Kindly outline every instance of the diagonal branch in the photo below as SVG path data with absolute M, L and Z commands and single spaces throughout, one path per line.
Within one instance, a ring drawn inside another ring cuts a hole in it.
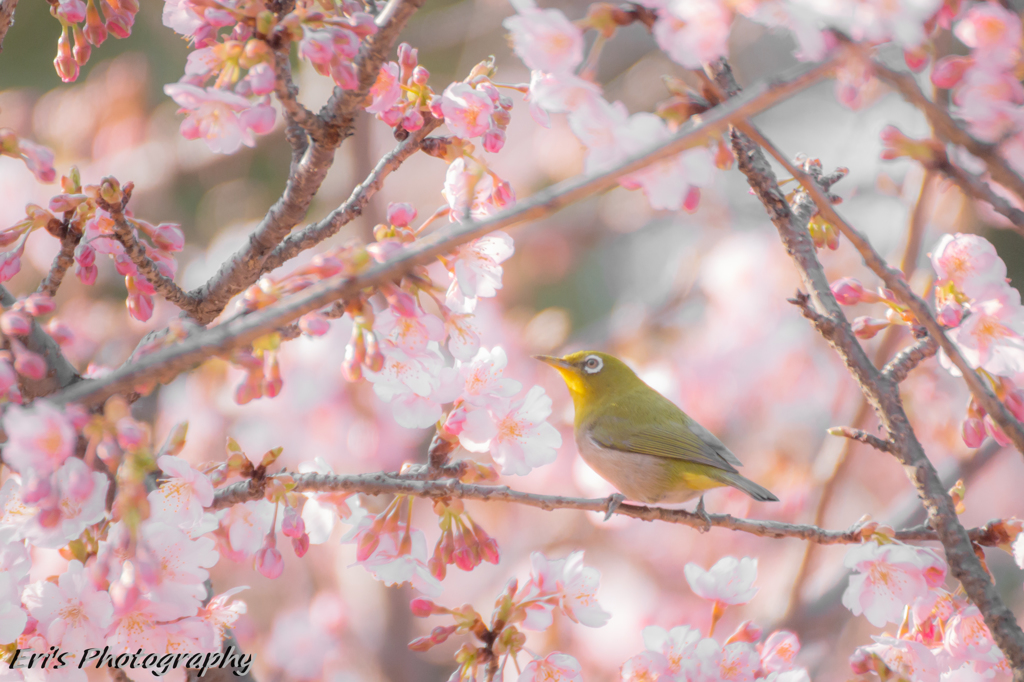
M 767 210 L 799 272 L 819 313 L 832 319 L 836 326 L 829 342 L 844 361 L 889 434 L 893 453 L 905 468 L 928 512 L 929 524 L 938 534 L 953 575 L 961 582 L 968 596 L 981 612 L 994 638 L 1013 669 L 1016 682 L 1024 682 L 1024 632 L 1004 603 L 973 548 L 971 539 L 957 517 L 952 501 L 911 427 L 900 398 L 898 386 L 875 367 L 856 338 L 830 288 L 804 220 L 791 210 L 760 147 L 741 131 L 732 132 L 733 149 L 740 169 Z M 731 95 L 739 90 L 725 60 L 719 60 L 708 68 L 720 88 Z M 829 218 L 836 213 L 821 188 L 807 174 L 793 175 L 810 186 L 808 190 L 820 211 Z M 869 259 L 870 253 L 889 277 L 884 281 L 899 280 L 867 242 L 850 228 L 861 244 L 855 243 L 872 269 L 882 276 Z M 940 341 L 945 338 L 939 328 L 936 336 Z
M 114 234 L 117 239 L 124 247 L 127 254 L 138 270 L 154 288 L 159 294 L 185 312 L 194 316 L 197 309 L 197 302 L 194 297 L 182 290 L 171 278 L 167 277 L 160 272 L 156 264 L 148 255 L 144 246 L 136 239 L 132 228 L 128 223 L 122 209 L 112 205 L 109 212 L 114 222 Z
M 268 257 L 263 266 L 264 272 L 272 271 L 300 253 L 311 248 L 335 234 L 344 226 L 360 215 L 371 199 L 383 186 L 385 179 L 405 161 L 420 149 L 425 138 L 442 124 L 444 120 L 428 117 L 421 129 L 411 134 L 388 154 L 382 157 L 368 177 L 352 191 L 348 200 L 319 222 L 308 226 L 299 232 L 288 236 Z
M 545 510 L 570 509 L 607 513 L 608 498 L 588 499 L 521 492 L 508 487 L 461 483 L 457 479 L 417 480 L 382 472 L 370 474 L 344 475 L 312 473 L 288 474 L 295 482 L 294 492 L 340 492 L 372 495 L 401 494 L 433 499 L 455 498 L 516 503 Z M 646 521 L 659 521 L 684 525 L 702 531 L 709 526 L 743 532 L 762 537 L 799 539 L 818 544 L 857 544 L 865 541 L 862 523 L 845 530 L 827 530 L 815 526 L 739 518 L 726 514 L 708 514 L 706 520 L 697 514 L 683 510 L 632 504 L 620 504 L 612 513 Z M 247 481 L 241 481 L 216 491 L 214 501 L 208 510 L 217 510 L 263 497 L 265 491 Z M 1001 529 L 999 520 L 969 531 L 972 542 L 992 547 L 1006 541 L 1006 535 Z M 926 524 L 896 531 L 895 538 L 903 542 L 940 540 L 938 534 Z
M 50 270 L 37 289 L 38 293 L 44 293 L 52 297 L 55 296 L 67 271 L 74 262 L 74 252 L 82 237 L 82 234 L 64 227 L 64 234 L 61 240 L 60 250 L 52 262 Z
M 935 355 L 938 349 L 938 345 L 930 335 L 918 341 L 913 345 L 901 351 L 883 368 L 882 374 L 894 383 L 901 383 L 913 369 L 917 367 L 922 361 Z
M 952 163 L 947 157 L 943 157 L 934 167 L 954 182 L 966 195 L 990 204 L 995 211 L 1009 220 L 1012 228 L 1024 235 L 1024 211 L 1016 207 L 1004 197 L 999 195 L 985 182 Z
M 181 342 L 153 352 L 102 377 L 84 382 L 54 397 L 58 403 L 78 402 L 88 406 L 99 404 L 112 395 L 132 393 L 136 386 L 168 381 L 212 357 L 252 343 L 254 339 L 282 327 L 300 316 L 341 299 L 350 298 L 366 289 L 399 279 L 418 265 L 427 264 L 458 246 L 493 231 L 547 216 L 568 205 L 617 186 L 618 178 L 702 144 L 710 137 L 724 132 L 732 121 L 751 116 L 809 86 L 824 76 L 830 65 L 798 69 L 790 78 L 752 87 L 747 93 L 703 114 L 700 120 L 686 125 L 674 136 L 660 145 L 601 174 L 569 180 L 544 190 L 510 208 L 476 222 L 450 224 L 416 241 L 385 262 L 375 265 L 353 277 L 335 276 L 255 312 L 234 317 L 212 328 L 199 331 Z
M 253 284 L 264 271 L 264 262 L 269 255 L 305 216 L 313 198 L 319 190 L 333 162 L 336 148 L 354 132 L 354 118 L 376 78 L 380 68 L 408 20 L 426 0 L 391 0 L 388 7 L 396 6 L 391 12 L 382 12 L 378 19 L 379 32 L 365 40 L 356 61 L 359 84 L 356 89 L 345 91 L 335 88 L 334 94 L 319 116 L 323 128 L 293 165 L 283 193 L 251 234 L 247 243 L 227 260 L 210 280 L 189 294 L 198 301 L 195 317 L 200 324 L 209 324 L 222 312 L 232 298 Z M 292 147 L 300 140 L 293 134 Z

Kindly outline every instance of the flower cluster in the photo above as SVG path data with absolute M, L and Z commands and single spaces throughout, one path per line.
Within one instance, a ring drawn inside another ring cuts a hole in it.
M 58 40 L 58 52 L 53 64 L 63 82 L 74 82 L 78 77 L 80 68 L 88 62 L 93 48 L 101 45 L 109 35 L 123 39 L 129 36 L 139 8 L 138 0 L 59 0 L 50 5 L 50 12 L 61 23 L 61 34 Z M 74 38 L 74 48 L 69 38 L 69 30 Z
M 50 314 L 56 309 L 54 301 L 48 294 L 37 292 L 20 298 L 7 310 L 0 314 L 0 340 L 9 350 L 0 351 L 0 405 L 7 403 L 22 404 L 23 398 L 18 382 L 18 376 L 37 381 L 45 377 L 47 370 L 46 362 L 42 355 L 27 348 L 24 342 L 32 332 L 40 317 Z M 68 342 L 74 335 L 55 317 L 43 326 L 58 342 Z
M 552 625 L 554 612 L 559 611 L 575 622 L 591 627 L 602 627 L 611 616 L 597 604 L 596 593 L 601 575 L 596 569 L 583 565 L 583 551 L 578 551 L 561 560 L 550 560 L 538 551 L 531 555 L 532 568 L 529 580 L 522 587 L 514 577 L 497 601 L 489 625 L 470 604 L 452 610 L 422 598 L 414 599 L 409 606 L 415 616 L 448 615 L 454 621 L 452 625 L 435 627 L 429 635 L 415 639 L 408 645 L 412 650 L 425 651 L 457 634 L 470 634 L 481 642 L 482 646 L 463 645 L 454 657 L 459 666 L 451 680 L 477 680 L 477 670 L 482 664 L 515 661 L 520 654 L 526 652 L 524 630 L 545 630 Z M 543 658 L 534 656 L 519 676 L 520 682 L 579 682 L 581 665 L 570 655 L 554 652 Z
M 889 633 L 873 637 L 874 643 L 857 649 L 849 661 L 854 673 L 874 672 L 886 680 L 891 674 L 913 682 L 938 679 L 947 680 L 1001 678 L 1010 671 L 1001 651 L 995 644 L 979 610 L 958 592 L 950 593 L 942 589 L 946 574 L 946 563 L 931 550 L 899 544 L 884 537 L 849 549 L 845 564 L 856 571 L 843 598 L 843 603 L 855 614 L 864 614 L 872 624 L 900 623 L 895 636 Z
M 762 630 L 747 620 L 723 644 L 713 637 L 714 629 L 726 606 L 747 603 L 754 597 L 757 561 L 750 558 L 725 557 L 707 571 L 695 564 L 688 563 L 684 570 L 687 581 L 697 595 L 712 602 L 712 622 L 708 636 L 704 637 L 698 629 L 688 626 L 679 626 L 668 630 L 654 625 L 643 630 L 644 651 L 628 660 L 621 668 L 621 679 L 627 682 L 640 682 L 662 680 L 669 682 L 752 682 L 757 679 L 775 682 L 809 682 L 808 671 L 796 665 L 795 660 L 801 645 L 795 634 L 787 631 L 775 631 L 759 644 Z
M 175 428 L 159 451 L 152 452 L 148 428 L 130 417 L 124 401 L 111 400 L 101 415 L 90 416 L 74 409 L 63 412 L 40 400 L 28 408 L 8 407 L 2 422 L 9 439 L 3 448 L 3 459 L 17 474 L 6 481 L 0 491 L 0 611 L 4 616 L 0 644 L 37 650 L 64 649 L 77 658 L 87 648 L 101 647 L 161 654 L 185 650 L 219 653 L 226 632 L 245 609 L 244 603 L 227 601 L 240 587 L 207 601 L 208 569 L 219 561 L 214 540 L 205 536 L 217 523 L 204 509 L 213 502 L 212 481 L 177 457 L 185 442 L 185 426 Z M 59 549 L 67 568 L 48 578 L 29 583 L 26 541 L 35 547 Z M 109 480 L 89 465 L 99 459 L 116 472 L 119 492 L 112 511 L 105 507 Z M 145 478 L 157 466 L 162 473 L 163 483 L 147 494 Z M 87 443 L 83 457 L 75 451 L 79 442 Z

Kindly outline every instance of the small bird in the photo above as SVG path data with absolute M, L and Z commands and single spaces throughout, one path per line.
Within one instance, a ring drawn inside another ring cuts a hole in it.
M 581 456 L 590 467 L 622 493 L 609 499 L 607 519 L 624 499 L 645 503 L 677 503 L 686 501 L 713 488 L 731 485 L 759 501 L 779 501 L 773 493 L 738 473 L 737 468 L 743 464 L 718 438 L 645 383 L 623 362 L 608 354 L 595 351 L 581 351 L 561 357 L 533 356 L 559 370 L 573 398 L 575 410 L 574 430 L 576 443 Z M 702 496 L 696 512 L 706 519 Z

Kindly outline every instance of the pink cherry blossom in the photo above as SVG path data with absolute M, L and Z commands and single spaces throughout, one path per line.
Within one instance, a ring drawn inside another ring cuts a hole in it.
M 699 631 L 688 626 L 678 626 L 668 630 L 655 626 L 645 627 L 642 633 L 644 644 L 648 652 L 655 652 L 664 657 L 667 663 L 668 672 L 675 676 L 684 676 L 696 666 L 693 657 L 697 643 L 702 639 Z
M 473 315 L 469 314 L 449 313 L 445 319 L 445 326 L 448 336 L 448 347 L 449 351 L 455 359 L 463 362 L 473 360 L 480 347 L 480 339 Z
M 559 9 L 549 9 L 523 8 L 519 14 L 505 19 L 502 25 L 511 32 L 514 51 L 530 69 L 550 73 L 570 73 L 582 62 L 584 45 L 583 32 L 569 20 Z
M 369 93 L 372 100 L 370 106 L 366 107 L 366 111 L 370 113 L 379 114 L 392 108 L 399 100 L 402 95 L 399 65 L 395 62 L 387 62 L 382 65 L 377 78 Z
M 761 653 L 761 664 L 765 671 L 772 672 L 783 672 L 793 668 L 794 660 L 800 649 L 800 643 L 798 637 L 792 632 L 781 630 L 772 633 L 765 641 Z
M 672 60 L 685 67 L 693 69 L 700 68 L 703 62 L 710 62 L 727 54 L 727 44 L 732 18 L 731 13 L 725 5 L 717 0 L 671 0 L 658 10 L 658 17 L 653 29 L 653 34 L 659 46 Z
M 510 398 L 521 391 L 522 383 L 502 376 L 507 364 L 507 357 L 503 347 L 495 346 L 492 350 L 480 349 L 470 363 L 458 361 L 456 365 L 465 383 L 462 395 L 465 401 L 473 405 L 484 407 L 503 398 Z
M 946 621 L 943 632 L 943 648 L 954 661 L 963 662 L 970 662 L 983 659 L 996 646 L 980 612 L 976 606 L 969 606 L 957 612 Z
M 879 656 L 886 665 L 894 672 L 905 677 L 911 682 L 934 682 L 938 677 L 939 671 L 938 664 L 934 655 L 927 647 L 918 642 L 884 636 L 873 636 L 875 644 L 862 647 L 857 652 L 862 651 Z
M 140 534 L 148 557 L 153 561 L 156 572 L 152 583 L 146 585 L 149 600 L 172 604 L 181 610 L 179 616 L 193 615 L 207 595 L 203 583 L 209 576 L 208 569 L 217 563 L 219 556 L 215 548 L 215 541 L 208 537 L 191 538 L 183 531 L 166 523 L 151 520 L 143 523 Z
M 23 602 L 37 622 L 37 629 L 50 644 L 76 652 L 82 652 L 85 648 L 102 646 L 107 631 L 113 620 L 113 608 L 109 593 L 97 590 L 90 579 L 81 562 L 73 559 L 68 565 L 66 572 L 59 576 L 57 584 L 45 580 L 34 583 L 27 588 L 23 596 Z
M 204 508 L 212 504 L 214 492 L 212 484 L 207 476 L 193 468 L 179 457 L 165 455 L 158 458 L 157 463 L 161 470 L 168 476 L 159 487 L 148 495 L 151 513 L 154 518 L 188 529 L 197 524 L 203 516 Z
M 425 534 L 420 530 L 403 526 L 397 532 L 380 534 L 377 546 L 367 558 L 356 563 L 363 566 L 374 578 L 389 586 L 408 583 L 427 596 L 434 597 L 440 595 L 442 588 L 441 584 L 431 573 L 427 566 L 427 546 Z M 357 543 L 360 538 L 369 528 L 375 517 L 364 517 L 342 538 L 341 543 Z
M 1006 266 L 990 242 L 976 235 L 958 233 L 954 235 L 944 235 L 935 247 L 931 255 L 932 264 L 939 278 L 938 287 L 949 282 L 970 298 L 986 298 L 992 293 L 1006 287 Z
M 491 215 L 510 205 L 515 204 L 515 195 L 507 181 L 496 181 L 495 176 L 480 164 L 474 161 L 468 164 L 464 157 L 460 157 L 449 165 L 442 193 L 451 209 L 451 217 L 457 222 L 462 222 L 468 213 L 468 218 L 477 219 Z
M 408 428 L 422 428 L 432 425 L 441 415 L 440 402 L 432 398 L 432 394 L 441 387 L 443 374 L 448 378 L 436 341 L 431 343 L 420 352 L 413 354 L 399 347 L 392 341 L 386 340 L 380 345 L 385 357 L 385 364 L 379 372 L 364 371 L 364 376 L 373 385 L 375 394 L 382 400 L 391 404 L 397 423 Z
M 387 338 L 404 351 L 415 355 L 424 352 L 430 342 L 442 342 L 445 337 L 445 329 L 443 321 L 434 315 L 428 314 L 418 307 L 414 305 L 411 315 L 402 314 L 394 308 L 387 308 L 376 315 L 374 329 L 380 337 Z
M 54 167 L 54 152 L 46 147 L 25 139 L 19 139 L 19 146 L 20 154 L 29 171 L 33 173 L 38 181 L 46 183 L 53 182 L 56 177 L 56 171 Z
M 226 529 L 228 541 L 232 551 L 240 553 L 244 557 L 249 557 L 256 553 L 262 545 L 264 536 L 270 530 L 275 506 L 266 500 L 257 500 L 233 505 L 218 514 L 221 526 Z
M 528 94 L 528 100 L 531 106 L 531 113 L 537 121 L 546 127 L 550 124 L 546 113 L 566 113 L 580 108 L 586 104 L 595 105 L 593 100 L 601 99 L 601 89 L 599 85 L 581 78 L 571 73 L 560 73 L 550 74 L 535 69 L 531 75 Z M 538 107 L 541 112 L 534 112 Z
M 162 21 L 164 25 L 174 30 L 181 35 L 190 36 L 194 35 L 205 22 L 203 18 L 197 11 L 191 0 L 165 0 L 162 16 Z
M 978 3 L 971 6 L 957 24 L 953 32 L 959 40 L 972 49 L 972 56 L 986 68 L 1013 68 L 1021 58 L 1022 27 L 1020 17 L 1015 13 L 996 4 L 988 3 Z
M 529 581 L 521 587 L 516 596 L 516 601 L 525 605 L 525 618 L 521 626 L 528 629 L 543 630 L 551 625 L 553 609 L 557 607 L 572 620 L 590 627 L 601 627 L 609 620 L 610 614 L 603 610 L 597 602 L 596 595 L 600 578 L 600 572 L 583 564 L 584 551 L 575 551 L 564 559 L 549 560 L 540 552 L 531 553 L 532 568 Z
M 497 231 L 459 247 L 448 261 L 452 278 L 446 297 L 446 303 L 453 310 L 460 313 L 469 313 L 475 310 L 477 297 L 493 297 L 502 287 L 502 268 L 500 264 L 512 256 L 514 249 L 512 238 L 504 232 Z
M 844 7 L 841 3 L 810 3 L 828 25 L 842 29 L 858 41 L 883 42 L 893 40 L 905 47 L 914 47 L 921 44 L 925 38 L 924 24 L 934 16 L 942 4 L 941 0 L 921 0 L 890 2 L 883 0 L 869 0 Z
M 516 682 L 582 682 L 581 665 L 572 655 L 557 652 L 552 652 L 542 659 L 536 658 L 530 661 L 523 669 Z
M 714 162 L 708 148 L 699 147 L 684 152 L 678 156 L 656 163 L 641 171 L 620 178 L 621 185 L 628 189 L 642 188 L 653 209 L 677 211 L 684 207 L 691 186 L 701 187 L 709 184 L 714 174 Z M 627 128 L 628 136 L 624 140 L 630 139 L 635 142 L 624 147 L 624 151 L 633 148 L 630 153 L 640 153 L 644 148 L 668 139 L 671 135 L 663 119 L 655 115 L 642 112 L 630 117 Z
M 684 575 L 691 589 L 699 596 L 708 600 L 730 605 L 744 604 L 753 599 L 758 589 L 752 586 L 757 576 L 757 559 L 746 557 L 738 560 L 734 557 L 729 556 L 721 558 L 709 571 L 692 562 L 688 563 L 684 566 Z
M 493 422 L 493 428 L 467 421 L 460 436 L 460 442 L 468 443 L 468 448 L 477 451 L 489 450 L 494 461 L 502 467 L 501 472 L 506 475 L 526 475 L 534 468 L 553 462 L 562 443 L 561 434 L 545 420 L 551 415 L 551 399 L 540 386 L 533 386 L 522 400 L 513 402 L 507 400 L 490 407 L 488 411 Z
M 1024 370 L 1024 309 L 1021 305 L 1017 289 L 1007 287 L 999 296 L 972 304 L 971 314 L 964 319 L 960 326 L 946 333 L 955 343 L 971 367 L 981 368 L 996 375 L 1011 375 Z
M 59 467 L 73 454 L 77 437 L 70 420 L 57 408 L 47 401 L 39 400 L 26 408 L 12 404 L 3 415 L 2 424 L 8 438 L 2 449 L 4 462 L 14 470 L 26 475 L 31 473 L 40 476 L 47 476 Z
M 53 475 L 52 484 L 56 494 L 56 504 L 36 514 L 23 528 L 23 535 L 38 547 L 56 549 L 79 537 L 86 527 L 102 520 L 106 514 L 105 503 L 109 480 L 104 474 L 90 470 L 82 460 L 71 457 Z M 87 497 L 83 498 L 76 494 L 83 489 L 81 479 L 91 477 L 93 485 Z M 47 515 L 52 511 L 58 512 L 54 518 Z
M 757 651 L 753 645 L 747 642 L 735 642 L 722 646 L 714 639 L 706 638 L 698 642 L 694 650 L 694 656 L 698 662 L 696 679 L 719 682 L 752 682 L 761 666 Z
M 918 598 L 926 596 L 930 589 L 940 586 L 945 579 L 946 563 L 931 550 L 895 543 L 880 545 L 876 541 L 849 548 L 844 562 L 845 566 L 856 571 L 842 597 L 842 603 L 855 615 L 864 615 L 872 625 L 881 626 L 888 622 L 899 622 L 906 604 L 912 603 Z
M 490 96 L 466 83 L 458 82 L 450 85 L 446 88 L 442 96 L 441 106 L 445 122 L 454 135 L 466 139 L 480 136 L 486 133 L 490 126 L 490 117 L 494 110 L 494 104 Z
M 620 669 L 620 679 L 624 682 L 656 682 L 660 679 L 676 679 L 674 673 L 671 669 L 668 661 L 664 655 L 648 649 L 628 659 Z
M 254 134 L 267 133 L 273 126 L 274 112 L 271 107 L 263 105 L 253 106 L 249 100 L 236 94 L 215 88 L 201 88 L 185 83 L 175 83 L 164 86 L 164 91 L 181 107 L 178 112 L 188 114 L 181 125 L 181 133 L 187 139 L 203 139 L 213 152 L 231 154 L 242 145 L 255 146 Z

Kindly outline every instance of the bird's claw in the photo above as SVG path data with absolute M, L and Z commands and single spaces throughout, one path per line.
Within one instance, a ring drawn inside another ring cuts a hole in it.
M 604 521 L 608 521 L 624 500 L 626 499 L 624 495 L 620 493 L 614 493 L 609 496 L 607 501 L 606 512 L 604 519 Z
M 697 529 L 702 533 L 708 532 L 711 528 L 711 522 L 710 518 L 705 510 L 703 494 L 702 495 L 694 512 L 697 517 L 703 522 L 703 526 Z

